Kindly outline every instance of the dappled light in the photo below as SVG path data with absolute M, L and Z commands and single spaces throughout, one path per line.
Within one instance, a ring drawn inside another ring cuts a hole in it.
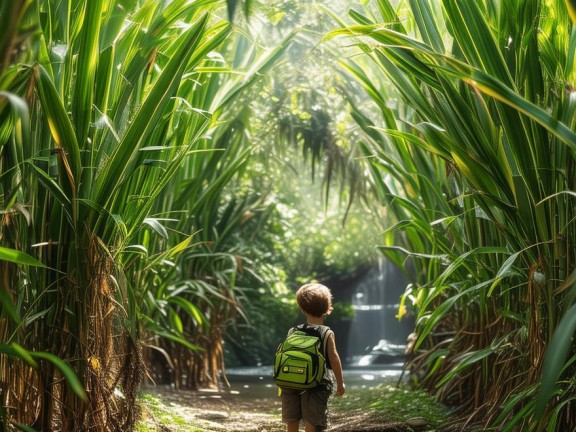
M 280 432 L 311 421 L 329 431 L 575 431 L 576 227 L 576 9 L 574 1 L 416 0 L 317 1 L 313 0 L 15 0 L 0 2 L 0 431 L 113 431 Z M 290 330 L 298 336 L 275 356 Z M 297 289 L 313 285 L 305 304 Z

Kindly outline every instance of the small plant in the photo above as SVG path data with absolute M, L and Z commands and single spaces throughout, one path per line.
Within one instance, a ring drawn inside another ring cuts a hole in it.
M 178 415 L 173 408 L 157 397 L 146 393 L 139 395 L 138 404 L 142 413 L 141 420 L 136 424 L 135 432 L 153 432 L 163 430 L 184 430 L 182 428 L 190 432 L 201 432 L 205 430 L 198 426 L 191 424 L 189 419 L 186 419 Z
M 431 428 L 436 428 L 449 421 L 449 411 L 435 400 L 433 396 L 422 390 L 414 390 L 404 386 L 398 387 L 389 384 L 368 388 L 353 388 L 348 390 L 345 398 L 334 398 L 332 402 L 334 411 L 350 413 L 354 411 L 364 411 L 369 419 L 376 420 L 380 423 L 387 422 L 406 422 L 417 417 L 422 419 Z

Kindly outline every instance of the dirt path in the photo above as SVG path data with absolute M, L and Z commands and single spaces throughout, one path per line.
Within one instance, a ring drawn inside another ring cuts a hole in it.
M 220 432 L 224 431 L 247 432 L 281 432 L 286 430 L 280 420 L 281 406 L 279 398 L 270 397 L 262 398 L 248 398 L 235 394 L 210 391 L 176 391 L 165 388 L 154 388 L 146 391 L 162 402 L 164 407 L 168 407 L 170 415 L 161 412 L 148 405 L 143 408 L 143 418 L 146 428 L 138 430 L 149 432 L 153 431 L 170 432 Z M 353 408 L 344 410 L 332 410 L 329 432 L 382 432 L 386 431 L 409 432 L 431 430 L 417 418 L 404 422 L 382 422 L 371 410 Z
M 162 432 L 175 431 L 189 431 L 218 432 L 227 431 L 250 432 L 279 432 L 283 430 L 280 418 L 280 401 L 268 398 L 252 398 L 248 399 L 232 394 L 208 391 L 174 391 L 166 389 L 154 389 L 154 395 L 162 400 L 164 404 L 170 407 L 170 411 L 174 416 L 186 421 L 186 424 L 162 424 L 162 419 L 149 410 L 143 414 L 154 417 L 146 423 L 156 423 Z

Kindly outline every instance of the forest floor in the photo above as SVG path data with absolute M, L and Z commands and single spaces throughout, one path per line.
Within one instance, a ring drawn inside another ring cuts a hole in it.
M 244 395 L 239 392 L 176 390 L 164 387 L 153 387 L 145 390 L 141 397 L 142 418 L 136 430 L 138 432 L 222 432 L 226 431 L 249 432 L 283 432 L 285 428 L 281 421 L 281 400 L 275 396 L 256 397 Z M 449 414 L 446 409 L 433 402 L 431 398 L 423 393 L 410 390 L 401 390 L 390 385 L 367 388 L 351 388 L 344 397 L 331 399 L 329 432 L 441 432 L 459 432 L 469 430 L 450 422 Z

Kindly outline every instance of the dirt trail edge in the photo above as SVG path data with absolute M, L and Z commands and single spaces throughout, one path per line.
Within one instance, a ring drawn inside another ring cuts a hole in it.
M 248 398 L 239 394 L 210 390 L 197 391 L 177 390 L 164 387 L 145 388 L 144 392 L 162 401 L 163 406 L 169 410 L 169 416 L 160 414 L 149 406 L 144 406 L 142 414 L 145 431 L 178 432 L 220 432 L 224 431 L 245 432 L 283 432 L 285 428 L 281 421 L 281 400 L 275 397 L 259 398 L 252 397 Z M 329 432 L 409 432 L 458 430 L 450 428 L 432 429 L 420 418 L 416 417 L 405 422 L 384 422 L 376 417 L 373 411 L 366 409 L 337 410 L 331 409 Z

